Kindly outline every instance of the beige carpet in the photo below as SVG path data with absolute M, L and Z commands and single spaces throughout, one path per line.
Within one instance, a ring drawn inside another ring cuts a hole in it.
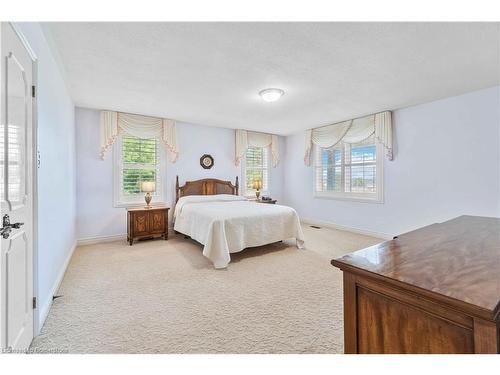
M 342 289 L 341 272 L 330 265 L 330 259 L 381 241 L 375 238 L 329 229 L 318 230 L 304 226 L 307 250 L 299 250 L 290 243 L 278 243 L 233 254 L 230 266 L 225 270 L 214 270 L 209 261 L 201 255 L 201 245 L 177 235 L 167 241 L 160 240 L 140 242 L 131 247 L 124 241 L 79 247 L 75 252 L 58 293 L 64 297 L 56 299 L 40 335 L 33 342 L 32 347 L 38 351 L 59 350 L 75 353 L 341 353 L 343 349 L 342 318 Z

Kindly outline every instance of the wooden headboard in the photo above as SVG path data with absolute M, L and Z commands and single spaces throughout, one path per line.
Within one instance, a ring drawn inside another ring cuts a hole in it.
M 197 180 L 193 181 L 187 181 L 183 186 L 179 186 L 179 178 L 180 177 L 176 176 L 176 203 L 180 197 L 191 195 L 204 195 L 227 194 L 238 195 L 239 184 L 237 175 L 235 185 L 232 184 L 231 181 L 225 181 L 217 179 L 209 179 L 211 178 Z

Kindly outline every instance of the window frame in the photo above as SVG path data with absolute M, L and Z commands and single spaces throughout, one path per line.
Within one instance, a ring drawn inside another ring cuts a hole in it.
M 373 143 L 376 147 L 376 163 L 375 161 L 376 169 L 376 193 L 343 192 L 327 191 L 316 191 L 317 181 L 317 168 L 321 166 L 318 162 L 318 150 L 319 146 L 314 145 L 313 155 L 314 159 L 313 168 L 313 198 L 338 200 L 358 202 L 369 203 L 377 203 L 381 204 L 384 203 L 384 153 L 383 146 L 378 142 L 374 141 Z M 342 145 L 342 156 L 341 162 L 342 174 L 342 183 L 345 188 L 345 158 L 344 151 L 345 153 L 344 145 Z
M 246 155 L 247 149 L 241 163 L 242 167 L 242 188 L 241 190 L 244 196 L 248 198 L 255 198 L 256 190 L 252 189 L 248 189 L 246 183 L 247 172 L 246 163 L 247 165 L 246 159 Z M 247 147 L 250 148 L 257 148 L 266 149 L 267 155 L 267 165 L 265 168 L 267 171 L 267 190 L 260 190 L 260 196 L 270 195 L 271 187 L 271 170 L 270 165 L 271 152 L 269 146 L 265 147 Z
M 117 208 L 121 208 L 136 207 L 145 205 L 144 197 L 145 193 L 138 193 L 128 197 L 123 194 L 122 189 L 121 172 L 123 168 L 122 157 L 123 136 L 135 136 L 121 132 L 119 133 L 113 146 L 113 206 Z M 162 147 L 159 139 L 155 138 L 157 145 L 158 155 L 156 185 L 157 188 L 152 200 L 152 204 L 158 204 L 165 205 L 166 199 L 165 188 L 164 183 L 165 179 L 166 157 L 166 153 Z

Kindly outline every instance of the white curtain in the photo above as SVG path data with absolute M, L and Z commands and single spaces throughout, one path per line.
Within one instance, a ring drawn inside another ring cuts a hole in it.
M 100 155 L 102 160 L 104 160 L 106 154 L 109 149 L 114 143 L 119 132 L 118 121 L 118 116 L 117 112 L 105 111 L 101 111 L 100 118 L 100 131 L 101 151 Z
M 118 134 L 122 131 L 133 136 L 141 138 L 156 138 L 160 139 L 169 152 L 172 163 L 176 161 L 179 153 L 176 138 L 176 126 L 175 121 L 169 119 L 165 119 L 139 115 L 109 111 L 101 111 L 100 125 L 101 141 L 101 158 L 104 159 L 106 153 L 113 144 Z
M 310 165 L 311 159 L 311 152 L 313 144 L 323 148 L 331 148 L 341 142 L 346 143 L 358 143 L 363 141 L 374 135 L 376 140 L 384 147 L 386 157 L 391 161 L 393 157 L 392 152 L 392 118 L 390 110 L 385 112 L 379 113 L 361 118 L 342 122 L 314 129 L 307 130 L 305 140 L 305 150 L 304 161 L 306 165 Z
M 248 147 L 248 131 L 244 130 L 237 129 L 236 131 L 235 138 L 236 136 L 235 143 L 235 163 L 237 167 L 240 163 L 242 158 L 243 158 Z
M 271 150 L 272 158 L 272 164 L 275 168 L 279 162 L 279 153 L 278 136 L 276 135 L 269 134 L 238 129 L 236 132 L 236 143 L 235 148 L 236 150 L 235 163 L 237 167 L 240 164 L 241 160 L 244 156 L 248 147 L 266 147 L 270 146 Z
M 384 146 L 386 158 L 389 160 L 393 160 L 393 146 L 392 123 L 392 113 L 389 111 L 379 113 L 375 114 L 375 137 L 378 142 Z

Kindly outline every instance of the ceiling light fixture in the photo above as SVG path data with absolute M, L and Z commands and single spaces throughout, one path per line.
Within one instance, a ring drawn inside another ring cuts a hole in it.
M 276 88 L 269 88 L 263 90 L 259 92 L 259 94 L 264 101 L 269 102 L 274 102 L 278 100 L 284 95 L 284 91 L 280 89 Z

